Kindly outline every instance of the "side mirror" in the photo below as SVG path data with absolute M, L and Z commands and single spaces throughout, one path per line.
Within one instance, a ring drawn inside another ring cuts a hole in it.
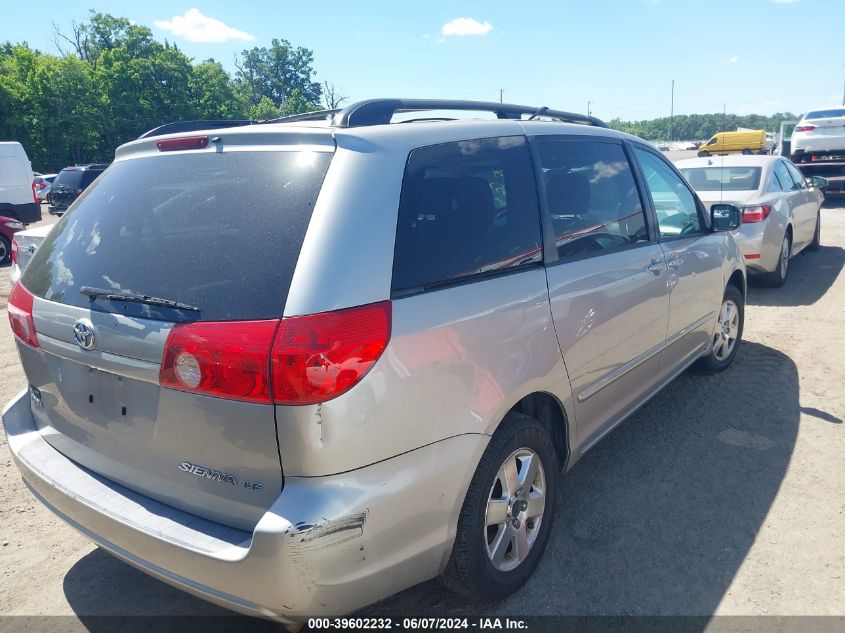
M 711 206 L 711 225 L 714 231 L 732 231 L 738 229 L 742 222 L 740 209 L 734 205 L 724 204 L 715 204 Z
M 829 186 L 829 182 L 826 178 L 818 176 L 814 176 L 805 179 L 808 186 L 812 188 L 817 188 L 821 190 L 825 190 Z

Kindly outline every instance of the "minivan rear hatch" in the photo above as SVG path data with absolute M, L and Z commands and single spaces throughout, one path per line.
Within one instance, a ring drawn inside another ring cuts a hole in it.
M 17 342 L 32 392 L 32 412 L 45 441 L 77 463 L 126 487 L 179 508 L 234 527 L 250 530 L 279 493 L 284 483 L 272 403 L 236 394 L 197 393 L 160 380 L 162 361 L 171 332 L 189 327 L 223 336 L 229 360 L 218 359 L 224 381 L 256 380 L 248 363 L 237 367 L 245 332 L 272 330 L 272 322 L 282 316 L 289 287 L 310 217 L 335 148 L 329 135 L 314 145 L 211 146 L 197 151 L 157 152 L 154 139 L 112 165 L 94 185 L 89 187 L 39 247 L 21 278 L 22 287 L 34 296 L 31 307 L 39 347 Z

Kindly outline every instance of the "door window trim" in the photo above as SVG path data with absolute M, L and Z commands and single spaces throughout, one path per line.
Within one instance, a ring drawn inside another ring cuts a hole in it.
M 713 232 L 703 204 L 695 191 L 689 185 L 684 177 L 674 164 L 657 151 L 645 144 L 638 142 L 625 140 L 631 147 L 631 154 L 634 159 L 634 164 L 645 191 L 649 193 L 647 203 L 656 228 L 657 242 L 664 243 L 704 236 Z M 661 236 L 659 229 L 659 220 L 640 164 L 634 153 L 634 148 L 644 150 L 655 156 L 671 169 L 678 177 L 683 185 L 692 195 L 702 229 L 698 232 L 674 236 Z
M 564 264 L 635 249 L 656 244 L 655 237 L 660 234 L 656 231 L 649 209 L 644 200 L 644 189 L 635 169 L 631 154 L 626 146 L 624 139 L 590 134 L 536 134 L 527 136 L 535 175 L 536 187 L 540 206 L 543 249 L 543 265 L 548 268 L 560 264 Z M 631 170 L 637 190 L 648 233 L 648 239 L 615 248 L 585 253 L 565 258 L 559 258 L 553 227 L 539 151 L 539 142 L 548 141 L 560 141 L 600 142 L 621 147 Z

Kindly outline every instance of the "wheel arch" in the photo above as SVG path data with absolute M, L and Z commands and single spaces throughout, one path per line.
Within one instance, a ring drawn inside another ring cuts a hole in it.
M 737 288 L 744 299 L 746 298 L 747 288 L 747 281 L 745 276 L 741 270 L 738 269 L 733 271 L 727 282 L 726 286 L 733 286 Z
M 563 405 L 558 398 L 547 392 L 538 391 L 528 394 L 522 398 L 509 409 L 507 413 L 514 411 L 530 416 L 542 424 L 548 431 L 552 439 L 562 471 L 566 470 L 569 462 L 570 452 L 570 439 L 569 418 Z

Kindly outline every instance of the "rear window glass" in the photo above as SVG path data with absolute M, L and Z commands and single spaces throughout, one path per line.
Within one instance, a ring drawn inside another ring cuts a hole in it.
M 761 167 L 747 167 L 734 166 L 728 167 L 683 168 L 679 169 L 696 191 L 724 191 L 755 190 L 759 188 L 761 176 Z
M 58 187 L 65 186 L 74 190 L 82 184 L 83 171 L 76 169 L 74 170 L 62 170 L 57 176 L 54 182 Z
M 535 181 L 525 137 L 513 136 L 462 141 L 421 148 L 411 152 L 403 182 L 396 236 L 393 275 L 393 291 L 421 289 L 463 279 L 474 275 L 494 273 L 541 261 L 541 232 Z
M 822 110 L 810 112 L 805 115 L 804 119 L 819 119 L 824 118 L 845 117 L 845 108 L 836 108 L 834 109 Z
M 80 290 L 84 286 L 163 298 L 199 307 L 200 313 L 190 313 L 190 318 L 208 321 L 277 318 L 282 314 L 293 272 L 316 199 L 331 160 L 331 153 L 294 151 L 290 152 L 226 152 L 147 157 L 115 162 L 96 184 L 88 189 L 43 242 L 21 280 L 32 293 L 48 300 L 153 319 L 176 320 L 181 316 L 170 308 L 99 299 L 92 303 Z

